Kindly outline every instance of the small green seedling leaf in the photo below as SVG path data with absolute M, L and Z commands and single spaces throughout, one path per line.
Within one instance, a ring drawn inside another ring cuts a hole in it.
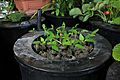
M 83 49 L 85 47 L 81 46 L 83 45 L 77 44 L 74 46 L 77 48 Z
M 82 41 L 84 41 L 85 38 L 84 37 L 81 33 L 79 36 L 79 40 Z

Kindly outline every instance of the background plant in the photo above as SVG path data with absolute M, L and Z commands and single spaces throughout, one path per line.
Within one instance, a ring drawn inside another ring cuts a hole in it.
M 104 21 L 112 24 L 120 24 L 120 0 L 106 0 L 104 1 L 108 1 L 104 6 L 102 9 L 102 15 L 104 16 L 99 15 Z
M 71 9 L 75 7 L 75 6 L 79 6 L 81 4 L 78 4 L 82 1 L 80 0 L 52 0 L 52 2 L 51 6 L 53 10 L 56 10 L 51 13 L 54 14 L 57 16 L 62 16 L 69 15 L 70 8 Z
M 88 20 L 90 18 L 94 16 L 98 15 L 99 12 L 101 15 L 101 10 L 103 6 L 107 3 L 107 1 L 101 2 L 101 0 L 95 0 L 91 2 L 87 2 L 84 0 L 82 0 L 82 2 L 81 7 L 76 7 L 71 9 L 69 13 L 69 14 L 75 18 L 75 17 L 80 16 L 78 18 L 82 21 L 84 22 Z
M 12 0 L 1 0 L 0 2 L 4 3 L 3 4 L 3 7 L 1 9 L 4 14 L 10 14 L 12 10 L 13 11 L 15 7 L 14 1 Z
M 80 8 L 75 8 L 71 9 L 70 13 L 69 14 L 74 17 L 80 16 L 79 17 L 79 19 L 83 21 L 84 22 L 88 20 L 90 18 L 94 16 L 98 16 L 100 18 L 105 22 L 107 22 L 113 24 L 120 24 L 120 16 L 119 18 L 120 12 L 120 0 L 95 0 L 92 2 L 87 3 L 83 0 L 82 1 L 82 7 Z

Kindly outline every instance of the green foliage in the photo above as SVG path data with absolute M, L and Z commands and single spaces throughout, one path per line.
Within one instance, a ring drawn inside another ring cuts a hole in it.
M 105 4 L 104 7 L 102 7 L 101 11 L 102 11 L 102 14 L 103 16 L 99 15 L 100 17 L 102 17 L 103 21 L 108 22 L 109 23 L 110 22 L 111 24 L 120 24 L 119 16 L 120 17 L 120 0 L 107 0 L 109 2 Z M 109 14 L 105 13 L 106 11 L 109 12 Z M 106 0 L 102 2 L 105 2 Z M 105 18 L 106 18 L 106 19 Z M 104 20 L 105 19 L 105 20 Z
M 105 3 L 97 3 L 93 2 L 87 3 L 84 1 L 83 0 L 81 8 L 72 8 L 69 13 L 71 17 L 72 16 L 75 17 L 79 16 L 79 19 L 84 22 L 88 20 L 90 18 L 95 15 L 95 12 L 99 11 L 104 4 Z M 79 12 L 78 13 L 78 11 L 79 11 Z M 75 15 L 75 13 L 76 13 L 76 14 Z
M 120 19 L 119 21 L 120 13 L 120 0 L 95 0 L 92 2 L 87 3 L 83 0 L 82 5 L 82 7 L 81 8 L 77 8 L 77 7 L 71 9 L 69 13 L 71 17 L 72 16 L 75 17 L 79 16 L 79 19 L 84 22 L 88 20 L 90 18 L 94 16 L 98 16 L 100 18 L 105 22 L 107 22 L 113 24 L 120 24 Z
M 11 10 L 12 12 L 15 6 L 14 1 L 12 0 L 2 0 L 0 1 L 4 4 L 2 8 L 1 7 L 2 11 L 7 11 L 8 14 L 9 12 L 10 14 Z
M 6 17 L 9 21 L 14 22 L 20 22 L 22 18 L 22 17 L 26 16 L 24 14 L 19 12 L 14 12 L 16 13 L 12 13 L 6 16 L 8 17 Z
M 1 2 L 3 5 L 1 8 L 1 10 L 2 14 L 6 17 L 4 17 L 6 21 L 17 22 L 21 21 L 21 18 L 25 16 L 24 14 L 19 12 L 15 11 L 14 10 L 15 5 L 13 0 L 1 0 Z
M 91 33 L 86 30 L 78 30 L 76 27 L 77 25 L 71 28 L 72 29 L 67 29 L 65 25 L 65 23 L 63 23 L 62 26 L 61 26 L 54 30 L 54 26 L 51 28 L 46 28 L 46 27 L 43 23 L 44 35 L 46 36 L 41 36 L 39 40 L 38 42 L 38 40 L 33 42 L 33 44 L 42 45 L 50 45 L 52 49 L 52 50 L 56 51 L 60 51 L 60 46 L 61 46 L 65 47 L 70 46 L 78 48 L 83 49 L 85 48 L 85 44 L 88 42 L 94 42 L 94 39 L 93 38 L 98 30 L 98 29 L 92 32 Z
M 68 15 L 69 17 L 69 11 L 73 8 L 80 5 L 78 4 L 82 1 L 80 0 L 52 0 L 52 3 L 50 9 L 55 10 L 51 13 L 57 16 L 63 16 Z
M 112 55 L 113 57 L 116 61 L 120 61 L 120 43 L 116 45 L 113 49 Z

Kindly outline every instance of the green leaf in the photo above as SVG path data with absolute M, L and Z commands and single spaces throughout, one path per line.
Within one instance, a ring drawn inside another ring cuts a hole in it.
M 87 42 L 94 42 L 95 40 L 91 38 L 88 38 L 84 40 Z
M 35 41 L 31 44 L 40 44 L 42 42 L 38 41 Z
M 120 61 L 120 43 L 118 44 L 114 47 L 112 51 L 113 51 L 112 54 L 113 58 L 117 61 Z
M 83 13 L 84 13 L 89 10 L 90 10 L 90 4 L 83 4 L 82 9 Z
M 93 16 L 94 12 L 92 11 L 91 11 L 87 12 L 87 13 L 83 19 L 83 22 L 87 21 L 89 18 Z
M 99 5 L 98 9 L 100 9 L 104 7 L 106 3 L 102 2 L 104 3 L 99 3 Z
M 81 33 L 79 36 L 79 40 L 82 41 L 84 41 L 85 38 L 84 37 Z
M 58 51 L 59 51 L 59 47 L 58 49 L 57 45 L 53 45 L 52 48 L 53 50 Z
M 111 1 L 111 6 L 115 8 L 120 9 L 120 0 L 118 1 Z
M 69 13 L 70 16 L 74 16 L 75 17 L 76 16 L 77 18 L 78 15 L 82 15 L 82 13 L 80 9 L 78 8 L 74 8 L 70 10 Z
M 67 39 L 63 39 L 62 44 L 65 45 L 71 45 L 71 42 Z
M 66 29 L 65 28 L 66 25 L 64 21 L 62 24 L 62 29 Z
M 99 30 L 100 29 L 98 29 L 95 30 L 91 33 L 95 35 Z
M 75 42 L 75 40 L 73 38 L 71 41 L 71 44 L 74 44 Z
M 113 18 L 112 20 L 112 24 L 120 24 L 120 17 L 116 17 L 118 18 Z
M 49 31 L 49 35 L 53 38 L 55 37 L 54 33 L 51 31 Z
M 50 13 L 52 14 L 53 16 L 55 12 L 54 11 Z
M 43 42 L 45 42 L 44 38 L 40 37 L 40 41 Z
M 24 18 L 24 14 L 19 12 L 14 12 L 16 13 L 12 13 L 7 16 L 10 21 L 15 22 L 20 22 L 22 18 L 23 16 Z
M 59 9 L 56 9 L 56 16 L 58 16 L 60 12 Z
M 53 37 L 52 36 L 48 36 L 45 40 L 46 41 L 52 41 L 53 39 Z
M 84 30 L 81 31 L 81 33 L 85 33 L 90 31 L 84 29 Z
M 47 44 L 52 45 L 57 45 L 57 42 L 55 41 L 49 41 L 51 42 L 47 42 Z
M 82 45 L 78 44 L 76 44 L 75 47 L 82 49 L 84 48 Z
M 100 2 L 104 0 L 102 0 L 92 0 L 95 2 Z

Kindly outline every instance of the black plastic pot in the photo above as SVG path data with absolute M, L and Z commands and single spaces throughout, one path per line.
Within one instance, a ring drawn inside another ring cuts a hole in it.
M 113 48 L 116 44 L 120 43 L 120 25 L 113 25 L 99 21 L 90 21 L 91 25 L 92 23 L 93 29 L 99 28 L 99 32 L 98 33 L 103 36 L 107 39 L 108 39 L 108 40 L 112 45 Z
M 18 64 L 14 58 L 13 46 L 16 40 L 20 37 L 26 33 L 28 33 L 29 29 L 30 31 L 35 25 L 36 27 L 36 19 L 32 20 L 34 19 L 30 20 L 29 22 L 27 21 L 25 21 L 21 23 L 16 23 L 6 22 L 1 20 L 0 23 L 0 50 L 1 56 L 0 61 L 2 66 L 1 70 L 0 70 L 3 76 L 10 75 L 9 77 L 4 77 L 3 79 L 6 80 L 9 78 L 9 79 L 14 80 L 21 80 L 20 77 L 21 79 L 20 70 Z
M 116 62 L 118 61 L 115 62 L 111 65 L 110 66 L 108 70 L 106 80 L 119 80 L 120 78 L 120 62 Z
M 75 26 L 75 24 L 79 23 L 79 20 L 75 18 L 75 19 L 69 16 L 56 16 L 51 14 L 52 11 L 46 11 L 43 15 L 45 18 L 45 25 L 46 23 L 47 27 L 51 27 L 51 24 L 55 26 L 56 27 L 61 26 L 64 21 L 66 25 L 67 26 L 71 27 Z
M 97 34 L 95 38 L 94 47 L 93 51 L 91 53 L 88 57 L 82 59 L 69 61 L 52 61 L 40 56 L 40 55 L 34 52 L 32 48 L 32 42 L 38 37 L 44 34 L 43 33 L 42 31 L 40 32 L 29 33 L 23 36 L 17 40 L 14 46 L 14 50 L 15 56 L 20 66 L 22 76 L 22 80 L 105 80 L 105 79 L 109 64 L 109 60 L 111 55 L 111 46 L 109 42 L 103 37 Z

